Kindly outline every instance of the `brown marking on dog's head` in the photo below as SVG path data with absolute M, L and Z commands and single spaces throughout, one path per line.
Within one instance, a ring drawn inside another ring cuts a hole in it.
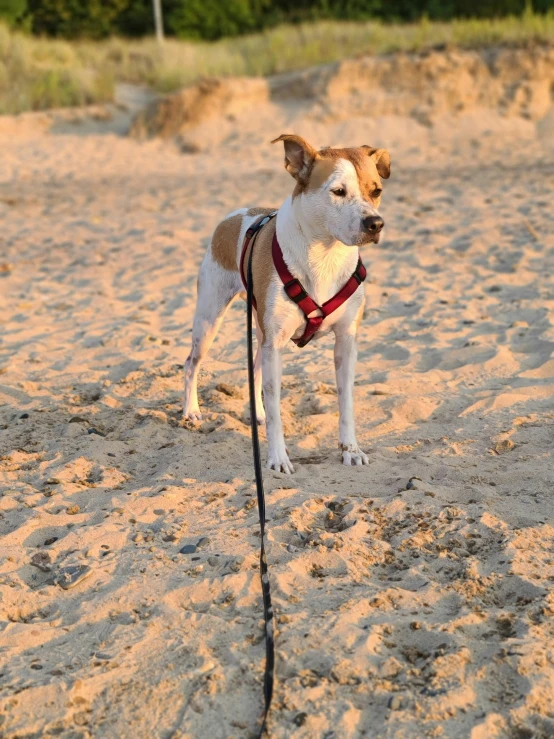
M 390 156 L 387 150 L 375 148 L 367 145 L 350 148 L 327 148 L 317 151 L 299 135 L 283 134 L 271 143 L 283 141 L 285 150 L 285 168 L 297 181 L 293 197 L 306 190 L 316 190 L 330 177 L 338 159 L 346 159 L 352 163 L 357 173 L 361 192 L 364 199 L 375 201 L 380 197 L 381 183 L 380 178 L 386 179 L 390 178 L 390 169 L 391 165 Z
M 384 223 L 378 212 L 382 190 L 381 178 L 386 179 L 390 176 L 390 154 L 384 149 L 378 149 L 366 145 L 350 148 L 325 148 L 318 151 L 302 138 L 295 135 L 285 134 L 274 140 L 285 142 L 285 167 L 296 180 L 296 186 L 292 195 L 293 199 L 302 194 L 309 197 L 309 211 L 320 232 L 324 231 L 336 240 L 352 247 L 370 242 L 378 244 Z
M 243 215 L 237 214 L 222 221 L 216 228 L 213 235 L 211 245 L 212 255 L 217 264 L 229 271 L 238 271 L 237 256 L 237 246 L 242 225 Z
M 387 179 L 390 177 L 391 165 L 391 160 L 389 152 L 385 149 L 376 148 L 365 145 L 359 148 L 365 149 L 368 155 L 375 163 L 378 173 L 383 179 Z
M 325 158 L 318 155 L 313 164 L 306 190 L 317 190 L 328 180 L 335 168 L 337 162 L 332 158 Z
M 384 149 L 376 149 L 366 145 L 359 147 L 338 149 L 329 148 L 323 149 L 318 152 L 316 161 L 312 168 L 312 173 L 309 184 L 309 189 L 315 189 L 321 186 L 332 173 L 334 164 L 340 159 L 345 159 L 351 162 L 356 171 L 362 197 L 367 200 L 378 201 L 382 190 L 380 176 L 387 180 L 390 176 L 390 154 Z M 312 176 L 317 175 L 312 184 Z

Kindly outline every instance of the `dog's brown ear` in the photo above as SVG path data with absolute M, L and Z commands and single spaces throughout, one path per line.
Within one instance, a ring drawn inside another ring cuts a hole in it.
M 312 165 L 317 153 L 315 149 L 300 136 L 289 134 L 283 134 L 270 143 L 275 143 L 280 141 L 284 141 L 285 161 L 285 169 L 296 179 L 300 182 L 305 182 L 309 175 Z
M 385 149 L 378 149 L 364 144 L 361 148 L 365 149 L 370 157 L 375 161 L 376 167 L 379 174 L 383 179 L 387 179 L 390 177 L 391 163 L 390 153 Z

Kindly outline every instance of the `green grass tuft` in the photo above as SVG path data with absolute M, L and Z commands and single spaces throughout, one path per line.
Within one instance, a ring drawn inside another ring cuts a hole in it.
M 528 10 L 522 17 L 491 20 L 456 20 L 448 23 L 432 22 L 425 19 L 416 24 L 400 24 L 329 22 L 278 27 L 263 33 L 213 42 L 191 42 L 168 39 L 161 49 L 154 39 L 130 40 L 115 38 L 104 41 L 68 41 L 32 37 L 13 32 L 0 24 L 0 114 L 112 101 L 116 82 L 128 82 L 146 86 L 161 92 L 170 92 L 205 76 L 267 75 L 294 70 L 364 54 L 419 51 L 436 47 L 479 48 L 501 44 L 520 45 L 554 43 L 554 14 L 537 15 Z

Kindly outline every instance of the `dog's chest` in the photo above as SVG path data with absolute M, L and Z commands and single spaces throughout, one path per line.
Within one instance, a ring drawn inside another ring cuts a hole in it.
M 353 295 L 329 315 L 325 315 L 321 324 L 314 335 L 313 339 L 319 338 L 327 334 L 342 324 L 345 328 L 355 320 L 364 298 L 363 286 Z M 306 328 L 307 320 L 304 314 L 300 310 L 295 315 L 296 320 L 294 322 L 295 328 L 292 338 L 297 339 L 301 338 Z M 329 299 L 326 293 L 319 292 L 315 295 L 322 295 L 324 299 L 314 299 L 317 304 L 321 305 Z M 321 315 L 320 311 L 313 311 L 309 316 L 316 316 Z M 313 298 L 313 293 L 310 293 Z

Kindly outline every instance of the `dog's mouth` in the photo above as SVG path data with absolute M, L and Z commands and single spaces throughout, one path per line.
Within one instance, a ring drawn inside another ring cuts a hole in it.
M 381 233 L 371 234 L 373 233 L 363 232 L 360 239 L 360 245 L 364 245 L 372 243 L 376 245 L 379 244 Z

